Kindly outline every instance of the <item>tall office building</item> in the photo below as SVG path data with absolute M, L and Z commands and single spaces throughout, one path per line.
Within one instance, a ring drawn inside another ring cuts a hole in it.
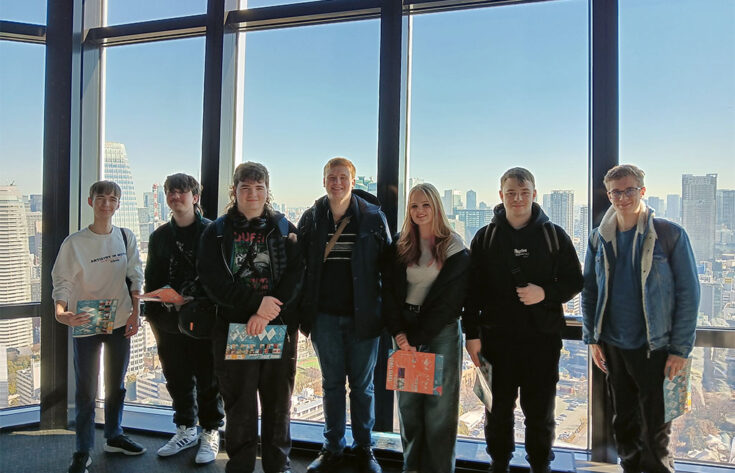
M 681 222 L 681 197 L 677 194 L 668 194 L 666 200 L 666 208 L 665 215 L 667 219 L 677 222 Z
M 444 191 L 444 195 L 442 199 L 442 203 L 444 207 L 445 213 L 449 216 L 454 215 L 456 210 L 465 208 L 463 207 L 461 191 L 457 190 L 450 189 Z
M 473 190 L 468 190 L 466 193 L 466 209 L 469 210 L 475 210 L 477 207 L 477 195 L 475 191 Z
M 122 191 L 122 195 L 120 201 L 120 207 L 115 214 L 113 218 L 113 224 L 119 227 L 124 227 L 129 229 L 134 232 L 136 239 L 140 242 L 141 238 L 138 215 L 138 207 L 132 175 L 124 143 L 105 142 L 104 179 L 116 182 L 120 187 Z
M 561 226 L 571 238 L 574 234 L 574 192 L 571 190 L 553 190 L 549 197 L 549 208 L 545 209 L 548 213 L 549 218 L 552 222 Z
M 647 205 L 654 210 L 656 217 L 660 217 L 664 215 L 664 202 L 661 198 L 653 196 L 649 196 L 646 200 Z
M 0 408 L 8 407 L 9 386 L 8 377 L 8 373 L 7 346 L 0 344 L 0 366 L 3 369 L 0 369 Z
M 717 217 L 716 221 L 717 225 L 724 225 L 731 230 L 735 230 L 735 190 L 722 189 L 717 191 Z
M 16 390 L 19 397 L 19 405 L 23 405 L 38 404 L 40 401 L 40 389 L 41 385 L 40 370 L 40 362 L 32 359 L 30 367 L 16 371 Z
M 682 177 L 682 223 L 689 235 L 697 261 L 711 261 L 714 256 L 716 206 L 717 174 L 709 174 L 702 176 L 696 176 L 685 173 Z
M 161 184 L 153 183 L 151 192 L 146 192 L 143 194 L 144 204 L 144 208 L 146 208 L 149 214 L 149 221 L 154 223 L 156 227 L 162 223 L 159 223 L 168 221 L 170 210 L 167 205 L 165 193 Z
M 584 262 L 587 247 L 589 231 L 589 211 L 587 205 L 582 205 L 579 210 L 579 216 L 578 223 L 579 227 L 578 232 L 578 236 L 577 253 L 580 261 Z
M 1 186 L 0 191 L 0 304 L 26 302 L 30 302 L 32 298 L 31 283 L 31 255 L 29 251 L 28 229 L 26 217 L 26 209 L 19 190 L 16 186 Z M 3 348 L 31 346 L 33 342 L 32 318 L 0 320 L 0 344 Z M 5 369 L 5 365 L 1 365 L 0 370 Z

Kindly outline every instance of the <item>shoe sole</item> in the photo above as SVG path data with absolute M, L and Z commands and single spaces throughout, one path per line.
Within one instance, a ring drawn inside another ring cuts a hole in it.
M 132 456 L 136 456 L 144 454 L 147 450 L 144 448 L 142 451 L 138 452 L 134 452 L 117 447 L 110 446 L 106 444 L 105 443 L 104 450 L 105 452 L 110 453 L 121 453 L 125 455 Z
M 195 463 L 198 465 L 203 465 L 212 463 L 216 460 L 216 456 L 215 454 L 215 458 L 211 460 L 203 461 L 201 461 L 195 458 Z
M 193 443 L 188 444 L 176 451 L 171 453 L 163 453 L 157 452 L 157 455 L 161 457 L 167 457 L 175 455 L 189 448 L 196 446 L 198 443 L 198 438 L 197 440 L 192 442 Z

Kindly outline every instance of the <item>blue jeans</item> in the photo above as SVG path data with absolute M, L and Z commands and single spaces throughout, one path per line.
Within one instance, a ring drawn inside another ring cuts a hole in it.
M 76 449 L 80 452 L 90 452 L 94 445 L 95 409 L 99 372 L 100 349 L 104 343 L 104 376 L 105 392 L 104 409 L 105 413 L 104 436 L 108 439 L 114 438 L 122 434 L 121 422 L 126 391 L 124 381 L 129 361 L 130 351 L 130 339 L 124 337 L 125 326 L 114 330 L 112 334 L 73 338 L 76 387 Z
M 461 370 L 461 334 L 458 321 L 454 321 L 443 328 L 431 341 L 428 345 L 421 345 L 422 351 L 443 355 L 443 365 L 442 396 L 436 396 L 405 392 L 398 392 L 399 415 L 404 462 L 403 471 L 429 473 L 453 473 L 455 468 L 455 445 L 457 434 L 459 402 L 459 378 Z
M 325 419 L 324 433 L 325 441 L 324 447 L 334 453 L 340 453 L 346 446 L 345 434 L 346 424 L 346 402 L 345 377 L 349 383 L 350 393 L 351 427 L 355 446 L 369 447 L 371 443 L 371 431 L 374 424 L 374 396 L 373 373 L 376 362 L 379 337 L 365 339 L 359 338 L 355 331 L 355 324 L 352 316 L 340 316 L 318 313 L 313 324 L 311 336 L 313 345 L 317 354 L 322 372 L 323 404 Z

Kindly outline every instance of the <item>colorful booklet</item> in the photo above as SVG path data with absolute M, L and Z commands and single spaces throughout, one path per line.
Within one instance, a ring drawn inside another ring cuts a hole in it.
M 664 398 L 665 422 L 669 422 L 674 419 L 690 411 L 692 406 L 691 391 L 691 364 L 692 360 L 690 356 L 686 362 L 683 369 L 679 373 L 673 380 L 669 380 L 669 376 L 665 377 L 663 384 Z
M 438 354 L 403 350 L 391 350 L 389 353 L 386 382 L 386 389 L 392 390 L 442 396 L 443 367 L 443 356 Z
M 147 301 L 167 303 L 178 305 L 182 305 L 191 300 L 191 297 L 185 297 L 169 286 L 165 286 L 158 289 L 135 297 L 140 301 Z
M 83 336 L 101 334 L 109 334 L 113 331 L 118 299 L 103 299 L 101 300 L 81 300 L 77 302 L 77 313 L 84 313 L 88 314 L 90 318 L 89 322 L 83 325 L 73 327 L 72 336 L 76 337 Z
M 483 403 L 489 412 L 492 408 L 492 393 L 491 389 L 492 377 L 492 367 L 488 361 L 484 357 L 480 356 L 480 366 L 475 368 L 475 382 L 473 388 L 474 392 Z
M 227 343 L 225 351 L 225 360 L 258 360 L 281 359 L 287 331 L 285 325 L 267 325 L 263 333 L 253 336 L 247 334 L 247 324 L 241 323 L 230 323 L 228 331 Z

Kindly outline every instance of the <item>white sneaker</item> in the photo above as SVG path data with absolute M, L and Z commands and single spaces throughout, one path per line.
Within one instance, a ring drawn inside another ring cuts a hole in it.
M 192 427 L 187 427 L 184 425 L 178 425 L 176 434 L 163 446 L 157 451 L 157 455 L 164 457 L 170 456 L 176 454 L 185 449 L 195 446 L 199 438 L 199 435 L 196 426 Z
M 204 464 L 214 462 L 218 453 L 220 441 L 219 431 L 215 429 L 216 430 L 203 430 L 200 437 L 200 445 L 194 461 L 198 464 Z

